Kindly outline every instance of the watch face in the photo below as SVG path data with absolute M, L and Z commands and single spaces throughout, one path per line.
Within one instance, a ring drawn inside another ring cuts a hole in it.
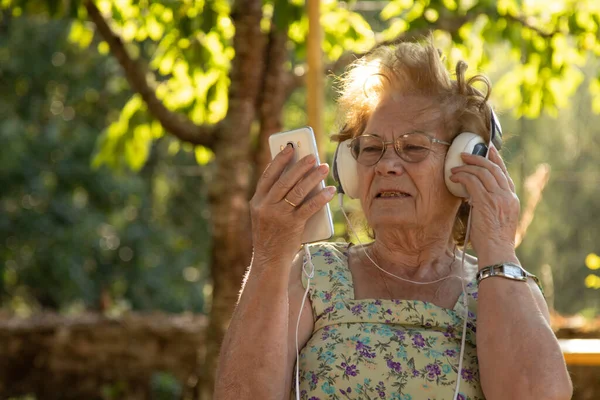
M 504 267 L 504 273 L 507 275 L 517 277 L 523 277 L 524 275 L 521 268 L 517 266 L 504 264 L 506 265 L 502 266 Z

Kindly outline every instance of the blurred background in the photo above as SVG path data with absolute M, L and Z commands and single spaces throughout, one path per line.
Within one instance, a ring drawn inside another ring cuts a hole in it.
M 310 124 L 317 131 L 322 156 L 330 162 L 335 147 L 327 137 L 336 132 L 335 79 L 350 62 L 379 43 L 422 38 L 431 31 L 451 70 L 460 58 L 469 64 L 468 76 L 484 72 L 493 82 L 491 101 L 499 112 L 506 139 L 503 153 L 522 203 L 518 255 L 525 268 L 541 278 L 553 317 L 553 326 L 560 338 L 600 338 L 600 5 L 596 0 L 395 0 L 391 1 L 281 0 L 0 0 L 0 399 L 210 399 L 218 347 L 228 323 L 252 249 L 247 202 L 270 156 L 266 141 L 269 134 Z M 600 399 L 600 359 L 566 354 L 578 399 Z M 352 240 L 334 201 L 335 240 Z M 358 209 L 358 204 L 347 201 L 348 209 Z

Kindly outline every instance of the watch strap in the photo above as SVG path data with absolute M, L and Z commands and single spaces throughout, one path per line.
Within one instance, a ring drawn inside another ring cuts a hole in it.
M 478 271 L 476 277 L 478 285 L 483 279 L 495 276 L 503 277 L 504 278 L 518 281 L 525 282 L 530 278 L 536 283 L 543 295 L 544 291 L 538 278 L 524 269 L 520 265 L 510 262 L 506 262 L 487 266 Z M 518 269 L 522 274 L 519 276 L 512 273 Z

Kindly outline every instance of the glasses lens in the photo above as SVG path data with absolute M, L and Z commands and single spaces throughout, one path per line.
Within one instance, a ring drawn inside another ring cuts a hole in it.
M 431 149 L 431 141 L 426 135 L 419 133 L 410 133 L 398 137 L 394 143 L 396 151 L 401 158 L 408 162 L 419 162 L 426 158 Z
M 361 164 L 369 166 L 377 163 L 381 157 L 384 151 L 384 143 L 379 137 L 363 135 L 364 136 L 359 136 L 354 139 L 351 144 L 351 151 L 354 158 Z

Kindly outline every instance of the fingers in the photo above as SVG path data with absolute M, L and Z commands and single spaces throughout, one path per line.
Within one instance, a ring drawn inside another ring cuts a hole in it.
M 453 168 L 452 171 L 455 174 L 459 172 L 463 172 L 473 174 L 479 178 L 487 191 L 492 192 L 497 192 L 498 187 L 503 190 L 510 190 L 510 186 L 506 175 L 499 165 L 495 164 L 492 160 L 488 160 L 483 157 L 466 153 L 461 154 L 463 159 L 467 164 L 462 166 Z
M 489 196 L 491 192 L 485 187 L 481 179 L 475 174 L 462 171 L 464 172 L 458 172 L 453 174 L 450 178 L 453 182 L 460 183 L 464 185 L 472 201 L 473 200 L 482 200 L 485 195 Z
M 511 191 L 515 192 L 515 186 L 513 181 L 509 174 L 506 166 L 496 147 L 492 145 L 490 150 L 490 154 L 489 159 L 498 165 L 506 177 Z
M 314 166 L 316 159 L 314 155 L 308 155 L 300 160 L 285 172 L 279 176 L 279 178 L 272 185 L 265 199 L 268 203 L 273 204 L 277 203 L 284 199 L 288 194 L 309 171 Z M 301 201 L 309 191 L 305 191 L 302 196 L 298 196 L 298 192 L 296 198 L 300 198 Z M 295 204 L 300 204 L 289 198 L 287 198 Z
M 336 192 L 336 187 L 330 186 L 325 188 L 315 195 L 306 200 L 297 210 L 300 217 L 307 219 L 314 214 L 328 203 L 332 199 Z
M 294 204 L 299 205 L 303 202 L 309 193 L 324 179 L 325 179 L 329 171 L 329 168 L 327 164 L 323 164 L 314 169 L 294 186 L 285 196 L 285 199 Z
M 293 147 L 288 145 L 280 152 L 276 155 L 272 161 L 267 167 L 263 173 L 257 184 L 255 195 L 261 198 L 267 195 L 274 184 L 280 177 L 287 164 L 289 163 L 293 156 Z

